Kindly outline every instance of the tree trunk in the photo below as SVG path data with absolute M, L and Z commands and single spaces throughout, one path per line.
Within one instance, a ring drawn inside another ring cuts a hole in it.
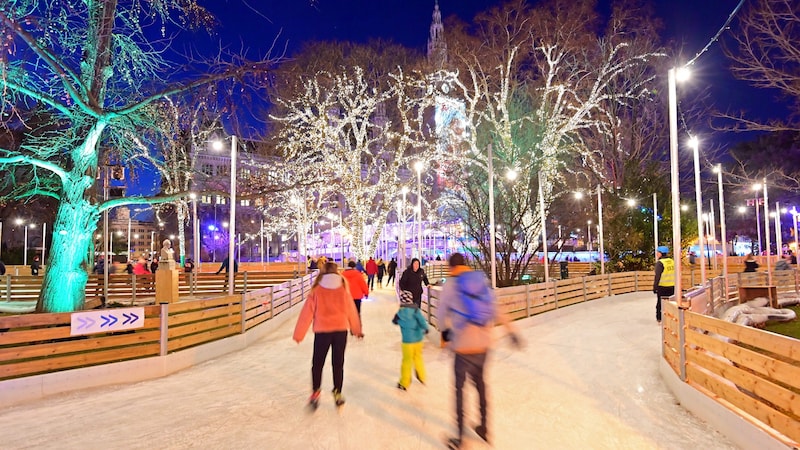
M 82 309 L 85 301 L 85 290 L 89 272 L 88 252 L 92 244 L 92 237 L 100 216 L 97 207 L 82 199 L 73 203 L 66 199 L 62 199 L 53 229 L 53 235 L 51 249 L 48 255 L 47 267 L 36 309 L 37 312 L 69 312 Z

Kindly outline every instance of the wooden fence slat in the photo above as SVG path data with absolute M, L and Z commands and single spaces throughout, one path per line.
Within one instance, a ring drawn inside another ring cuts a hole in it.
M 734 386 L 704 371 L 694 364 L 688 364 L 687 369 L 687 377 L 693 381 L 689 384 L 696 384 L 711 392 L 769 426 L 796 441 L 800 441 L 800 430 L 795 419 L 770 408 L 757 400 L 741 392 Z
M 237 314 L 228 315 L 198 322 L 194 322 L 189 324 L 176 326 L 170 326 L 167 333 L 170 341 L 179 337 L 202 332 L 219 327 L 229 327 L 240 323 L 240 316 Z
M 160 333 L 157 329 L 143 332 L 98 337 L 94 338 L 90 336 L 85 339 L 20 346 L 9 348 L 0 348 L 0 361 L 11 361 L 23 359 L 57 356 L 63 354 L 84 351 L 154 342 L 158 341 Z
M 147 344 L 118 349 L 103 350 L 62 356 L 55 356 L 23 363 L 0 365 L 0 379 L 31 375 L 100 364 L 110 362 L 134 359 L 150 356 L 155 356 L 159 354 L 159 347 L 158 343 Z
M 740 366 L 766 377 L 790 385 L 796 383 L 800 378 L 800 365 L 790 364 L 770 357 L 761 353 L 730 343 L 726 342 L 696 331 L 690 328 L 687 332 L 687 342 L 700 347 L 725 358 Z
M 207 309 L 199 310 L 177 314 L 170 314 L 168 320 L 168 326 L 171 328 L 194 322 L 206 320 L 219 317 L 240 314 L 240 306 L 235 304 L 233 305 L 227 305 L 219 306 Z
M 732 338 L 743 343 L 754 346 L 772 353 L 786 357 L 794 361 L 800 361 L 800 341 L 795 339 L 762 330 L 758 330 L 695 313 L 688 311 L 686 313 L 686 322 L 687 326 L 699 328 Z
M 687 346 L 687 363 L 693 363 L 704 369 L 717 375 L 752 393 L 754 397 L 772 404 L 790 413 L 796 420 L 800 419 L 800 399 L 797 394 L 776 384 L 751 373 L 724 362 L 695 347 Z
M 221 328 L 209 330 L 194 334 L 181 337 L 171 338 L 168 342 L 168 352 L 172 352 L 192 346 L 216 340 L 237 334 L 239 331 L 239 326 L 234 326 L 239 324 L 238 318 L 231 325 Z

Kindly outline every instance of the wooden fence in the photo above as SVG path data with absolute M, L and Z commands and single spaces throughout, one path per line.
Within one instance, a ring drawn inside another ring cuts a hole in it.
M 654 279 L 654 272 L 623 272 L 610 274 L 589 276 L 574 279 L 554 280 L 549 282 L 501 288 L 496 290 L 499 309 L 511 319 L 515 320 L 528 317 L 578 303 L 594 300 L 613 295 L 642 291 L 651 291 Z M 427 298 L 423 298 L 421 308 L 431 325 L 438 327 L 437 309 L 441 287 L 427 287 Z
M 667 302 L 663 305 L 662 356 L 681 380 L 755 425 L 785 445 L 796 448 L 800 445 L 800 341 L 762 330 L 724 321 L 696 311 L 706 306 L 706 313 L 712 313 L 728 303 L 738 303 L 737 285 L 765 284 L 767 273 L 747 273 L 729 277 L 727 291 L 721 278 L 710 281 L 704 301 L 677 306 L 675 302 Z M 797 271 L 776 271 L 771 279 L 780 293 L 797 293 Z
M 155 296 L 154 290 L 155 276 L 151 274 L 140 275 L 118 274 L 109 274 L 107 303 L 115 303 L 132 304 L 144 298 L 153 300 Z M 179 296 L 218 295 L 227 291 L 227 274 L 201 273 L 185 273 L 181 272 L 179 276 Z M 26 275 L 0 275 L 0 301 L 37 301 L 41 289 L 42 277 Z M 236 272 L 234 281 L 235 291 L 260 289 L 281 284 L 287 280 L 297 278 L 304 275 L 295 271 L 272 271 L 268 272 Z M 89 275 L 85 289 L 87 304 L 99 304 L 103 295 L 103 284 L 104 280 L 102 275 Z
M 286 311 L 303 301 L 311 286 L 313 275 L 302 277 L 279 284 L 248 291 L 242 294 L 144 307 L 145 315 L 143 327 L 131 330 L 76 336 L 71 335 L 71 313 L 45 314 L 31 314 L 0 317 L 0 380 L 127 360 L 163 355 L 244 332 Z

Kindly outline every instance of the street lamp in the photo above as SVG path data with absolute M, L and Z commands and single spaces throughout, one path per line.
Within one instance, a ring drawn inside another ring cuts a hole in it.
M 237 138 L 234 134 L 231 138 L 230 159 L 231 157 L 230 180 L 230 215 L 229 240 L 228 245 L 229 249 L 228 254 L 228 295 L 233 295 L 234 289 L 234 275 L 235 259 L 234 250 L 236 211 L 236 172 Z M 220 140 L 216 140 L 213 145 L 216 150 L 222 150 L 223 144 Z
M 682 287 L 681 272 L 681 241 L 680 218 L 681 209 L 680 202 L 678 137 L 677 118 L 677 93 L 676 82 L 687 80 L 689 76 L 688 68 L 682 68 L 672 68 L 668 70 L 668 99 L 670 143 L 671 192 L 672 212 L 672 222 L 673 234 L 672 238 L 674 267 L 675 291 L 674 297 L 677 304 L 681 304 Z
M 720 239 L 722 243 L 723 263 L 724 296 L 724 298 L 727 298 L 728 286 L 728 255 L 726 231 L 726 219 L 724 198 L 722 180 L 722 172 L 721 165 L 717 164 L 712 171 L 717 174 L 719 203 L 720 213 Z
M 798 214 L 799 214 L 796 208 L 794 206 L 790 212 L 792 214 L 793 218 L 793 222 L 795 241 L 795 255 L 800 252 L 800 248 L 798 245 Z
M 591 263 L 591 254 L 592 250 L 591 243 L 592 242 L 591 235 L 591 226 L 592 222 L 591 220 L 587 220 L 587 249 L 589 253 L 589 258 Z
M 705 260 L 706 256 L 706 252 L 703 229 L 702 212 L 702 193 L 700 183 L 699 148 L 699 142 L 697 138 L 693 136 L 689 142 L 689 146 L 693 149 L 694 169 L 694 173 L 696 204 L 698 239 L 698 247 L 700 251 L 701 281 L 703 287 L 707 280 Z
M 751 187 L 755 193 L 754 205 L 755 207 L 756 217 L 757 231 L 759 254 L 763 248 L 761 244 L 762 237 L 761 234 L 760 216 L 759 207 L 759 199 L 758 195 L 762 187 L 760 183 L 756 183 Z M 755 251 L 751 246 L 751 253 L 755 253 Z
M 402 244 L 402 260 L 401 267 L 406 268 L 406 235 L 405 237 L 406 229 L 406 197 L 409 190 L 408 186 L 403 186 L 401 191 L 402 195 L 402 223 L 400 240 Z
M 417 197 L 417 212 L 418 216 L 417 225 L 417 248 L 418 256 L 421 261 L 423 257 L 422 254 L 422 221 L 421 192 L 421 174 L 425 164 L 421 161 L 415 161 L 414 168 L 417 173 L 418 188 Z
M 197 272 L 200 272 L 201 263 L 200 252 L 200 231 L 199 218 L 197 214 L 197 194 L 193 192 L 189 194 L 192 202 L 193 228 L 193 260 Z
M 772 285 L 772 275 L 770 255 L 770 250 L 771 246 L 769 229 L 768 198 L 767 186 L 766 181 L 766 177 L 763 180 L 764 208 L 765 230 L 766 258 L 768 277 L 768 285 Z
M 546 224 L 545 209 L 543 193 L 542 172 L 539 170 L 538 177 L 538 192 L 540 212 L 541 234 L 544 257 L 543 259 L 544 265 L 544 273 L 545 283 L 549 282 L 549 255 L 547 241 Z M 517 178 L 515 174 L 513 178 Z

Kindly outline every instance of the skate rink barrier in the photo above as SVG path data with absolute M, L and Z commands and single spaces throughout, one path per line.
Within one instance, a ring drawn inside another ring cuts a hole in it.
M 308 276 L 276 287 L 265 288 L 242 295 L 151 307 L 147 309 L 146 328 L 132 332 L 102 334 L 77 339 L 69 336 L 69 322 L 58 315 L 33 315 L 0 317 L 0 339 L 0 404 L 11 405 L 70 391 L 113 384 L 124 384 L 161 377 L 248 347 L 277 329 L 286 327 L 309 290 L 312 277 Z M 555 324 L 571 310 L 570 305 L 601 303 L 607 305 L 623 294 L 652 291 L 653 272 L 630 272 L 593 276 L 499 289 L 497 297 L 502 311 L 516 319 L 529 318 L 538 324 Z M 436 311 L 438 287 L 426 289 L 427 296 L 421 308 L 431 324 L 437 325 Z M 650 318 L 654 300 L 651 294 L 647 294 L 646 309 Z M 40 316 L 27 322 L 21 318 Z M 664 356 L 665 364 L 670 362 L 670 356 Z M 770 434 L 771 443 L 779 439 Z M 91 356 L 97 346 L 97 356 Z

